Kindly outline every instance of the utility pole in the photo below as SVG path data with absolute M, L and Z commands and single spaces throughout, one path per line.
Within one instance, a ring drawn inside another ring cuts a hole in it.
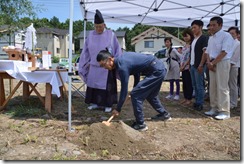
M 178 28 L 178 40 L 179 38 L 179 26 Z

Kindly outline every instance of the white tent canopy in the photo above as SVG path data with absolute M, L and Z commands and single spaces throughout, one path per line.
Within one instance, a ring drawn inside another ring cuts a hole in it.
M 194 0 L 132 0 L 81 0 L 80 3 L 84 19 L 93 22 L 94 17 L 96 8 L 100 10 L 106 22 L 126 24 L 136 24 L 138 23 L 146 25 L 162 26 L 175 27 L 186 27 L 190 26 L 192 21 L 196 19 L 199 19 L 203 21 L 205 26 L 209 23 L 210 18 L 214 16 L 222 16 L 224 23 L 223 29 L 227 29 L 231 26 L 236 26 L 240 27 L 240 0 L 204 0 L 200 1 Z

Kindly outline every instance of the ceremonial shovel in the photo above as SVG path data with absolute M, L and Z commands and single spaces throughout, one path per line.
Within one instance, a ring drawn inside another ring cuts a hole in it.
M 107 121 L 103 121 L 101 122 L 107 126 L 110 126 L 111 123 L 110 122 L 114 117 L 116 115 L 112 115 Z

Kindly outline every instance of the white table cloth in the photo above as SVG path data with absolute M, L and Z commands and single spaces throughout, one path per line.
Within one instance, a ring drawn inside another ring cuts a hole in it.
M 49 70 L 45 71 L 45 70 L 34 71 L 32 72 L 28 70 L 28 66 L 31 64 L 28 62 L 23 61 L 5 60 L 0 60 L 0 71 L 6 71 L 9 75 L 18 80 L 20 80 L 32 83 L 50 83 L 50 84 L 52 87 L 52 94 L 56 94 L 59 98 L 61 95 L 59 87 L 62 86 L 62 83 L 56 70 Z M 68 81 L 68 72 L 64 71 L 61 71 L 60 74 L 64 83 Z

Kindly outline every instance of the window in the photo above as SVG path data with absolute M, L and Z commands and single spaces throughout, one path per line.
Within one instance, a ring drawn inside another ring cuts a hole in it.
M 145 41 L 144 43 L 144 47 L 147 48 L 154 48 L 154 41 Z
M 56 51 L 56 53 L 60 53 L 60 48 L 57 48 Z

